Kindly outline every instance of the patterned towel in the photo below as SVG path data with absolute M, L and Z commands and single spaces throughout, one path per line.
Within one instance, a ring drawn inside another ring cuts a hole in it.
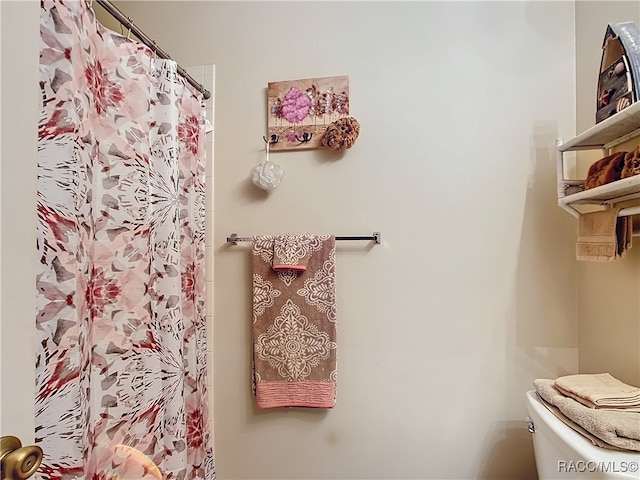
M 309 257 L 314 249 L 318 244 L 318 240 L 315 236 L 307 234 L 286 234 L 275 236 L 274 241 L 272 265 L 273 270 L 287 272 L 291 270 L 302 271 L 306 270 Z
M 296 251 L 306 259 L 306 269 L 277 271 L 272 268 L 277 236 L 258 236 L 253 238 L 252 258 L 253 274 L 253 368 L 254 392 L 258 406 L 262 408 L 302 406 L 308 407 L 331 408 L 335 406 L 336 376 L 336 317 L 335 294 L 335 237 L 330 235 L 316 236 L 305 234 L 299 237 L 301 241 L 296 246 Z

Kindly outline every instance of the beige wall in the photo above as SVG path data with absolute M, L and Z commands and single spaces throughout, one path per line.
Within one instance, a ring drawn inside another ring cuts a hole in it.
M 636 245 L 625 258 L 609 264 L 578 262 L 577 274 L 579 333 L 579 370 L 583 373 L 609 372 L 622 380 L 635 385 L 640 385 L 640 249 L 635 238 Z M 602 42 L 608 22 L 634 21 L 640 26 L 640 2 L 577 2 L 576 7 L 577 130 L 581 132 L 594 124 L 597 80 L 600 66 Z M 601 156 L 597 150 L 582 157 L 582 170 Z
M 575 133 L 573 4 L 569 3 L 305 2 L 156 2 L 120 4 L 183 64 L 216 63 L 216 138 L 214 215 L 215 283 L 215 426 L 217 467 L 220 479 L 355 478 L 534 478 L 531 438 L 524 427 L 524 394 L 535 377 L 577 372 L 577 336 L 574 246 L 575 232 L 570 217 L 556 206 L 554 138 Z M 250 395 L 250 280 L 248 246 L 227 247 L 225 236 L 300 231 L 365 234 L 381 230 L 383 245 L 340 244 L 337 256 L 339 360 L 338 405 L 334 411 L 290 410 L 259 411 Z M 269 196 L 255 189 L 248 180 L 250 170 L 262 157 L 267 112 L 265 90 L 269 81 L 343 74 L 350 75 L 352 113 L 363 127 L 356 147 L 339 157 L 320 151 L 274 153 L 271 158 L 286 169 L 284 183 Z
M 322 2 L 119 2 L 126 12 L 183 65 L 216 65 L 214 238 L 209 253 L 215 253 L 214 355 L 216 456 L 219 479 L 356 478 L 534 478 L 531 438 L 524 427 L 524 394 L 534 378 L 578 372 L 578 330 L 574 220 L 555 205 L 555 137 L 570 137 L 576 132 L 574 3 L 568 2 Z M 250 285 L 248 246 L 226 246 L 227 234 L 253 235 L 294 230 L 356 235 L 382 231 L 383 245 L 340 244 L 337 257 L 339 360 L 338 406 L 333 410 L 257 410 L 250 394 Z M 37 111 L 38 2 L 2 2 L 2 433 L 32 437 L 32 363 L 33 281 L 35 134 Z M 286 170 L 285 182 L 268 197 L 248 182 L 249 169 L 262 159 L 262 135 L 266 133 L 266 82 L 338 74 L 349 74 L 353 112 L 363 129 L 355 148 L 338 157 L 319 151 L 277 153 L 271 157 Z M 598 44 L 603 28 L 588 14 L 577 22 L 593 22 Z M 23 388 L 15 396 L 8 386 L 16 383 Z

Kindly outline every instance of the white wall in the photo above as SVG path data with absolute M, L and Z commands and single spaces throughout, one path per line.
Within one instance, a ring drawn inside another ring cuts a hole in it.
M 215 428 L 217 467 L 220 479 L 367 478 L 534 478 L 531 438 L 524 427 L 524 394 L 534 378 L 578 371 L 574 244 L 575 226 L 555 202 L 555 137 L 575 134 L 574 5 L 568 2 L 320 2 L 121 2 L 121 7 L 184 64 L 216 64 L 215 251 Z M 232 231 L 242 235 L 295 231 L 367 234 L 380 229 L 383 245 L 340 244 L 337 257 L 339 387 L 337 407 L 333 411 L 256 409 L 250 393 L 250 285 L 248 245 L 229 247 L 224 240 Z M 267 112 L 265 87 L 269 81 L 349 74 L 352 112 L 363 128 L 356 147 L 340 156 L 321 151 L 273 153 L 272 158 L 286 170 L 284 183 L 269 196 L 255 189 L 248 180 L 250 168 L 262 159 Z

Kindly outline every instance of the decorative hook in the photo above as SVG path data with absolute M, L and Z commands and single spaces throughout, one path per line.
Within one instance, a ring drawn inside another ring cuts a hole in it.
M 268 145 L 271 144 L 276 144 L 279 142 L 279 138 L 278 135 L 274 134 L 272 134 L 269 140 L 264 136 L 262 137 L 264 142 Z
M 280 141 L 280 137 L 278 137 L 274 132 L 269 139 L 269 141 L 263 134 L 262 139 L 267 145 L 274 145 Z
M 298 137 L 297 133 L 295 136 L 295 139 L 301 144 L 309 142 L 312 138 L 313 134 L 308 132 L 304 132 L 302 135 L 302 138 Z

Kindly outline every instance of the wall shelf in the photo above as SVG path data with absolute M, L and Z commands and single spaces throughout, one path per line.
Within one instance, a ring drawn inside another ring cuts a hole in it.
M 584 180 L 567 179 L 564 175 L 564 153 L 571 151 L 603 149 L 603 156 L 612 153 L 612 148 L 623 143 L 636 138 L 640 141 L 640 101 L 634 103 L 629 107 L 604 120 L 573 138 L 565 142 L 562 138 L 557 140 L 558 205 L 576 217 L 581 215 L 582 211 L 577 207 L 581 205 L 595 205 L 612 206 L 631 200 L 640 199 L 640 175 L 626 178 L 584 191 Z M 640 215 L 640 207 L 635 206 L 620 210 L 620 216 Z M 639 236 L 640 232 L 635 231 L 633 236 Z M 578 192 L 569 193 L 573 190 Z
M 587 190 L 564 196 L 559 199 L 559 203 L 563 205 L 580 204 L 611 204 L 633 199 L 638 197 L 640 190 L 640 175 L 631 177 Z
M 573 138 L 568 141 L 559 143 L 558 148 L 559 152 L 574 151 L 579 150 L 608 149 L 634 138 L 640 136 L 640 100 L 627 108 L 604 120 Z

